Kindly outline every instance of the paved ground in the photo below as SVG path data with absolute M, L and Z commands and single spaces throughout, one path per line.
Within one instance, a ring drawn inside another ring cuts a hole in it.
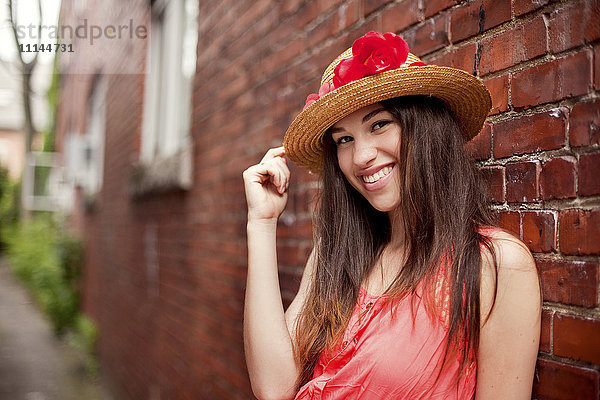
M 100 379 L 92 380 L 86 376 L 83 355 L 57 338 L 53 333 L 49 322 L 36 307 L 29 296 L 11 274 L 5 261 L 0 258 L 0 400 L 113 400 L 106 389 L 101 384 Z

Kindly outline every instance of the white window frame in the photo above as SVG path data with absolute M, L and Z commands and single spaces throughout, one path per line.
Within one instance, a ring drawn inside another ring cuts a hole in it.
M 68 183 L 61 179 L 63 172 L 58 161 L 58 153 L 48 152 L 28 152 L 25 158 L 22 195 L 22 205 L 24 209 L 35 211 L 58 211 L 68 206 L 70 200 L 69 197 Z M 42 194 L 36 194 L 36 191 L 40 191 L 40 188 L 35 189 L 35 172 L 37 167 L 50 168 L 45 185 L 41 190 Z
M 147 57 L 141 144 L 140 163 L 134 174 L 133 185 L 134 193 L 141 194 L 151 191 L 167 190 L 176 188 L 188 189 L 192 182 L 192 152 L 190 127 L 192 88 L 196 62 L 198 0 L 154 0 L 151 6 L 150 38 Z
M 87 154 L 83 154 L 86 165 L 86 176 L 82 184 L 85 193 L 88 198 L 95 198 L 101 189 L 103 182 L 104 159 L 105 137 L 106 109 L 106 78 L 102 75 L 97 75 L 92 91 L 89 102 L 85 140 L 87 146 L 83 149 Z
M 64 141 L 64 179 L 73 187 L 81 187 L 84 197 L 86 207 L 92 207 L 96 202 L 103 185 L 106 132 L 106 113 L 107 75 L 97 74 L 94 78 L 91 92 L 88 101 L 85 132 L 81 133 L 68 131 Z

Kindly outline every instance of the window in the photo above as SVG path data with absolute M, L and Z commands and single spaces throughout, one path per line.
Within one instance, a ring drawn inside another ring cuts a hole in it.
M 196 62 L 198 0 L 154 0 L 151 7 L 152 19 L 148 52 L 144 104 L 140 164 L 134 177 L 134 194 L 178 188 L 188 188 L 191 184 L 192 159 L 191 152 L 190 123 L 192 86 Z
M 85 180 L 81 183 L 86 197 L 95 197 L 102 187 L 103 177 L 105 136 L 105 123 L 106 83 L 101 74 L 97 75 L 89 102 L 85 141 L 87 145 L 84 150 L 83 158 L 86 174 Z
M 88 103 L 85 133 L 81 134 L 69 131 L 66 135 L 65 142 L 65 176 L 72 184 L 81 188 L 85 198 L 86 206 L 90 207 L 94 205 L 103 183 L 106 112 L 106 82 L 105 75 L 98 74 L 95 77 Z

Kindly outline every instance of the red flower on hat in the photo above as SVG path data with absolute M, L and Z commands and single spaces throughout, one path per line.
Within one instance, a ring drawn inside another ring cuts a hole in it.
M 319 89 L 318 94 L 309 94 L 307 97 L 303 110 L 307 108 L 310 105 L 315 102 L 321 97 L 335 89 L 333 84 L 328 82 L 324 82 Z
M 352 52 L 353 56 L 340 62 L 335 68 L 333 82 L 335 89 L 348 83 L 362 78 L 371 75 L 398 68 L 406 61 L 408 53 L 408 45 L 402 38 L 391 32 L 383 34 L 371 31 L 355 41 L 352 47 Z

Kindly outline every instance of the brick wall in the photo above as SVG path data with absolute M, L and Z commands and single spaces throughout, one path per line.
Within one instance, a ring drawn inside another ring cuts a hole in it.
M 124 399 L 252 399 L 243 355 L 242 320 L 246 264 L 245 225 L 246 211 L 240 172 L 260 159 L 266 148 L 280 144 L 285 130 L 302 107 L 307 94 L 316 91 L 323 68 L 358 37 L 370 30 L 398 32 L 425 62 L 462 68 L 483 78 L 493 95 L 493 109 L 481 134 L 468 145 L 469 152 L 488 173 L 490 191 L 502 225 L 522 238 L 534 254 L 540 272 L 544 302 L 541 348 L 533 394 L 540 399 L 598 398 L 600 362 L 600 309 L 598 305 L 600 245 L 600 43 L 600 11 L 597 1 L 501 0 L 452 1 L 448 0 L 322 0 L 238 1 L 200 1 L 198 60 L 193 99 L 192 131 L 194 151 L 194 183 L 190 190 L 133 199 L 128 192 L 133 163 L 139 156 L 144 78 L 139 75 L 109 75 L 104 186 L 94 207 L 86 211 L 79 200 L 73 216 L 84 235 L 87 247 L 83 307 L 100 325 L 99 359 L 116 392 Z M 293 166 L 288 207 L 281 218 L 278 243 L 282 291 L 287 305 L 294 295 L 311 242 L 310 210 L 316 185 L 313 177 Z M 57 128 L 59 136 L 81 123 L 92 80 L 91 76 L 73 75 L 63 78 Z M 144 66 L 144 60 L 134 56 L 121 61 Z

